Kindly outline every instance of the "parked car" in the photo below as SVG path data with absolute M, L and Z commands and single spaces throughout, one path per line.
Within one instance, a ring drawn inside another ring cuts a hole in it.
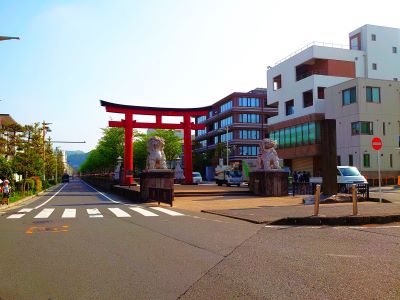
M 339 186 L 339 190 L 342 192 L 348 192 L 351 184 L 367 184 L 368 182 L 365 177 L 361 174 L 357 168 L 353 166 L 337 166 L 337 182 Z
M 202 181 L 202 177 L 200 173 L 198 172 L 194 172 L 192 173 L 193 179 L 193 183 L 197 184 L 202 183 L 203 179 Z
M 70 177 L 69 174 L 65 173 L 64 175 L 63 173 L 62 179 L 63 184 L 64 183 L 69 182 Z

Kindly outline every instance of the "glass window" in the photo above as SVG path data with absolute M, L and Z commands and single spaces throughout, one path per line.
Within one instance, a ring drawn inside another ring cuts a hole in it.
M 229 117 L 224 119 L 223 118 L 220 122 L 221 124 L 221 128 L 223 128 L 227 126 L 232 124 L 233 120 L 232 116 Z
M 285 128 L 284 132 L 285 138 L 285 148 L 291 147 L 290 146 L 290 128 Z
M 397 52 L 397 47 L 392 47 L 392 53 L 396 54 Z
M 296 145 L 296 127 L 291 127 L 290 130 L 290 145 L 293 147 L 297 146 Z
M 257 114 L 240 114 L 239 117 L 239 122 L 244 123 L 259 123 L 259 115 Z
M 337 156 L 337 165 L 340 166 L 341 166 L 341 156 L 339 156 L 341 155 Z M 339 173 L 338 175 L 340 175 Z
M 361 134 L 372 135 L 373 135 L 373 123 L 371 122 L 361 122 Z
M 363 166 L 367 168 L 371 167 L 370 166 L 370 154 L 365 154 L 364 152 L 363 157 Z
M 376 41 L 376 34 L 371 34 L 371 39 L 372 41 Z
M 216 130 L 219 128 L 218 123 L 219 122 L 214 122 L 213 129 Z
M 239 100 L 239 106 L 242 107 L 259 107 L 259 99 L 257 98 L 250 98 L 240 97 Z
M 318 122 L 316 124 L 316 143 L 321 143 L 321 124 L 322 123 Z
M 351 38 L 350 43 L 350 48 L 353 50 L 360 50 L 360 45 L 358 36 L 355 36 Z
M 197 136 L 203 135 L 206 134 L 206 130 L 205 129 L 203 130 L 197 130 Z
M 342 104 L 344 105 L 348 105 L 356 102 L 356 89 L 357 88 L 353 87 L 349 89 L 347 89 L 342 91 Z
M 296 142 L 297 146 L 299 146 L 303 145 L 302 131 L 302 127 L 301 125 L 297 125 L 296 128 Z
M 393 168 L 393 156 L 394 155 L 390 154 L 389 159 L 390 168 Z
M 380 103 L 380 88 L 378 87 L 368 87 L 367 85 L 366 90 L 366 100 L 367 102 Z
M 232 101 L 228 101 L 228 102 L 222 105 L 221 104 L 220 111 L 221 113 L 228 110 L 232 108 Z
M 353 166 L 353 156 L 351 153 L 349 156 L 349 166 Z
M 373 70 L 377 70 L 377 64 L 376 63 L 372 63 L 372 68 Z
M 316 143 L 315 142 L 316 133 L 315 130 L 316 132 L 315 124 L 314 122 L 310 122 L 309 124 L 308 122 L 309 128 L 309 142 L 312 144 Z
M 286 115 L 290 115 L 294 114 L 294 100 L 289 100 L 291 101 L 287 101 L 285 104 L 286 111 Z
M 308 123 L 304 123 L 303 125 L 302 123 L 302 128 L 303 140 L 303 144 L 309 144 L 309 136 L 308 127 Z
M 284 148 L 284 129 L 280 129 L 279 132 L 279 144 L 280 148 Z
M 207 141 L 206 140 L 202 140 L 201 142 L 200 140 L 200 145 L 203 147 L 207 147 Z
M 351 125 L 351 134 L 354 135 L 359 135 L 360 133 L 360 122 L 352 122 Z
M 199 124 L 200 123 L 204 123 L 202 122 L 206 121 L 206 116 L 201 116 L 197 118 L 197 123 Z
M 218 144 L 219 143 L 218 136 L 215 136 L 214 139 L 214 144 Z

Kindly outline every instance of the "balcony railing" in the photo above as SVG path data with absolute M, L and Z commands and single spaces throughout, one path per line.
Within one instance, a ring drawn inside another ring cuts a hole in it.
M 275 64 L 275 66 L 292 57 L 308 48 L 312 46 L 319 46 L 335 48 L 346 49 L 350 49 L 349 45 L 345 45 L 332 43 L 322 42 L 314 41 L 310 43 L 294 52 L 280 60 L 278 60 Z

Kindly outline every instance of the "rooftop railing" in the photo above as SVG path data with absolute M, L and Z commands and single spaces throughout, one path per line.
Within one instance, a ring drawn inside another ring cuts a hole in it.
M 312 46 L 319 46 L 335 48 L 346 49 L 350 49 L 349 45 L 337 44 L 333 43 L 323 42 L 314 41 L 310 43 L 294 52 L 280 60 L 278 60 L 275 64 L 275 66 L 292 57 L 308 48 Z

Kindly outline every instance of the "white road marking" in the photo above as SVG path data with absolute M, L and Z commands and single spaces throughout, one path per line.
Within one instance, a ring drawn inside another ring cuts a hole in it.
M 103 218 L 103 216 L 97 208 L 92 208 L 94 209 L 87 209 L 87 212 L 90 218 Z
M 9 216 L 8 215 L 7 219 L 17 219 L 21 218 L 26 214 L 13 214 Z
M 121 202 L 117 201 L 116 201 L 112 199 L 108 196 L 101 192 L 96 189 L 82 180 L 81 182 L 83 182 L 83 183 L 91 188 L 104 197 L 114 203 L 118 203 L 121 204 Z
M 359 258 L 362 256 L 356 255 L 352 255 L 336 254 L 325 254 L 328 256 L 336 257 L 351 258 Z
M 60 190 L 59 190 L 51 197 L 46 201 L 43 203 L 35 207 L 35 209 L 37 209 L 48 203 L 50 201 L 56 196 L 57 196 L 58 193 L 62 191 L 61 190 L 69 183 L 66 183 L 65 185 L 60 188 Z
M 172 216 L 182 216 L 185 215 L 174 211 L 173 211 L 160 207 L 150 207 L 150 208 L 164 213 Z
M 20 210 L 17 212 L 22 213 L 31 212 L 34 208 L 24 208 Z
M 118 217 L 131 217 L 130 215 L 121 209 L 119 208 L 107 208 Z
M 63 214 L 62 217 L 63 218 L 75 218 L 76 216 L 76 209 L 65 209 Z
M 130 209 L 143 215 L 144 216 L 158 216 L 158 215 L 152 212 L 151 212 L 139 207 L 130 207 Z
M 53 208 L 46 208 L 44 209 L 38 214 L 33 218 L 47 218 L 52 214 L 55 209 Z

